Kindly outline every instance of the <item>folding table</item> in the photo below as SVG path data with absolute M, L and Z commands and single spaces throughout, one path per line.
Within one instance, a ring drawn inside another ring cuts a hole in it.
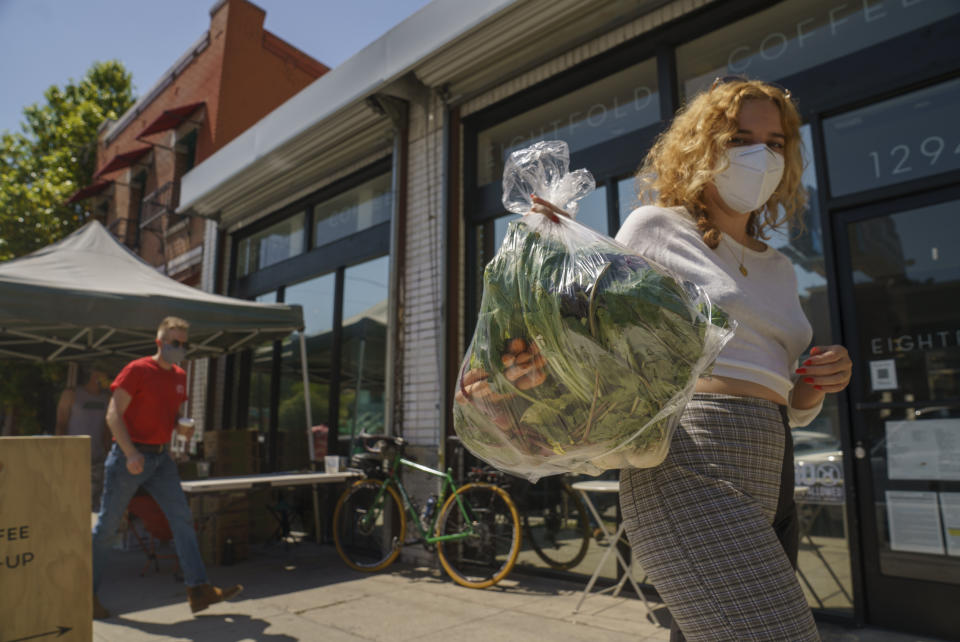
M 623 575 L 615 585 L 598 591 L 594 594 L 601 594 L 611 590 L 614 597 L 618 596 L 626 581 L 630 581 L 636 593 L 642 600 L 647 610 L 648 615 L 654 621 L 652 610 L 644 594 L 633 577 L 633 559 L 628 565 L 618 549 L 618 544 L 624 536 L 625 522 L 621 521 L 613 535 L 607 528 L 591 498 L 590 493 L 619 493 L 619 481 L 610 481 L 596 480 L 576 482 L 572 484 L 572 488 L 579 492 L 584 501 L 597 523 L 609 545 L 596 567 L 574 611 L 576 614 L 593 588 L 600 573 L 611 553 L 615 554 L 619 568 L 623 570 Z
M 261 489 L 265 488 L 288 487 L 304 485 L 313 485 L 325 483 L 338 483 L 362 477 L 361 472 L 349 471 L 341 472 L 305 472 L 258 474 L 211 478 L 181 482 L 182 490 L 189 496 L 196 495 Z M 315 527 L 318 539 L 320 535 L 320 521 L 319 512 L 315 511 Z M 202 525 L 205 516 L 195 516 Z

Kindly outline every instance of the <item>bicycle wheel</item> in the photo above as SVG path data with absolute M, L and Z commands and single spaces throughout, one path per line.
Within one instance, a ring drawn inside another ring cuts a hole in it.
M 441 565 L 454 581 L 469 588 L 484 588 L 494 585 L 509 574 L 515 564 L 521 544 L 521 529 L 517 509 L 509 495 L 498 486 L 482 483 L 464 485 L 446 500 L 439 518 L 437 528 L 437 535 L 451 535 L 465 532 L 472 527 L 473 534 L 461 539 L 438 542 L 437 548 Z
M 568 570 L 578 565 L 586 555 L 590 540 L 590 532 L 588 515 L 581 498 L 565 483 L 560 486 L 560 492 L 550 494 L 555 496 L 548 498 L 546 505 L 524 512 L 524 526 L 532 547 L 538 556 L 552 568 L 559 570 Z
M 339 498 L 334 512 L 333 529 L 335 547 L 342 559 L 353 569 L 363 571 L 377 571 L 387 567 L 397 559 L 405 537 L 406 519 L 400 498 L 393 486 L 385 486 L 380 480 L 362 480 L 349 487 Z

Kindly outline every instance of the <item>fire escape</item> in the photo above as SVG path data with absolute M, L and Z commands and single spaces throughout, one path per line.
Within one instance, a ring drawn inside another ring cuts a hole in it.
M 141 203 L 138 227 L 140 237 L 145 233 L 153 233 L 159 238 L 164 262 L 163 269 L 166 274 L 170 260 L 176 257 L 171 254 L 171 238 L 182 231 L 186 235 L 187 240 L 186 247 L 190 247 L 190 228 L 188 217 L 176 213 L 175 209 L 179 201 L 179 181 L 169 181 L 144 197 Z

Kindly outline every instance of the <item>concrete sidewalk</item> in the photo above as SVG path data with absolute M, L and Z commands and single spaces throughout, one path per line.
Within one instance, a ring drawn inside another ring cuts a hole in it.
M 113 551 L 99 598 L 114 615 L 108 620 L 94 622 L 94 640 L 115 642 L 163 640 L 290 642 L 298 640 L 349 641 L 482 641 L 579 640 L 640 641 L 669 639 L 668 616 L 659 604 L 651 603 L 661 623 L 648 619 L 643 603 L 635 597 L 589 596 L 578 615 L 572 614 L 584 586 L 515 572 L 497 586 L 486 590 L 463 589 L 437 570 L 398 564 L 381 573 L 365 574 L 352 571 L 343 564 L 333 547 L 303 543 L 286 550 L 279 546 L 254 550 L 251 558 L 231 566 L 210 568 L 212 582 L 221 585 L 243 583 L 246 591 L 233 602 L 216 605 L 193 617 L 187 605 L 184 586 L 173 578 L 171 561 L 162 560 L 160 574 L 151 568 L 144 577 L 139 576 L 145 558 L 141 552 Z M 848 630 L 831 624 L 820 624 L 824 641 L 930 642 L 930 639 L 871 629 Z

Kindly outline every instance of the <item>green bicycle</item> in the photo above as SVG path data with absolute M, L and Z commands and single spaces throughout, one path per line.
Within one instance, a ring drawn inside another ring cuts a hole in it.
M 494 585 L 510 573 L 518 556 L 521 543 L 521 526 L 517 508 L 508 494 L 493 483 L 470 483 L 457 488 L 449 469 L 446 473 L 415 463 L 403 457 L 406 441 L 398 437 L 362 434 L 358 437 L 366 452 L 352 457 L 352 463 L 365 471 L 367 478 L 352 484 L 339 498 L 334 512 L 333 527 L 334 543 L 339 554 L 352 569 L 363 571 L 380 571 L 395 561 L 404 545 L 421 543 L 430 550 L 435 547 L 444 570 L 457 583 L 470 588 L 484 588 Z M 400 476 L 401 468 L 409 468 L 443 479 L 441 491 L 435 502 L 429 500 L 421 514 L 416 510 Z M 408 519 L 419 531 L 419 538 L 411 542 L 406 541 Z

